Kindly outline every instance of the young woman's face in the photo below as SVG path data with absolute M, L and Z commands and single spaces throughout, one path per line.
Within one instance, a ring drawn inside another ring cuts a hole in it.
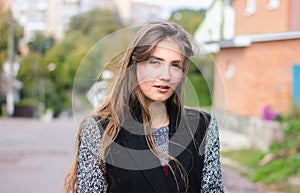
M 183 73 L 182 69 L 183 65 L 183 59 L 180 47 L 174 40 L 167 39 L 158 43 L 155 48 L 148 61 L 142 62 L 137 65 L 137 77 L 139 86 L 141 90 L 146 98 L 146 102 L 149 106 L 153 101 L 165 103 L 168 98 L 173 94 L 176 88 L 181 81 L 183 77 Z

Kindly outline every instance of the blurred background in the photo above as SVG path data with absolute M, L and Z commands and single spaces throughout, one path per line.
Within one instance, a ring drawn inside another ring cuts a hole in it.
M 107 87 L 113 78 L 118 66 L 119 54 L 113 55 L 111 50 L 123 50 L 128 44 L 130 34 L 119 37 L 110 34 L 121 34 L 125 28 L 142 25 L 154 21 L 164 20 L 179 23 L 200 45 L 200 54 L 192 59 L 186 92 L 185 104 L 216 114 L 220 126 L 221 158 L 228 192 L 244 192 L 243 187 L 254 192 L 300 192 L 300 39 L 300 0 L 187 0 L 183 1 L 107 0 L 0 0 L 0 162 L 0 182 L 3 192 L 20 192 L 30 182 L 42 179 L 41 186 L 27 192 L 45 192 L 43 183 L 49 178 L 35 178 L 42 173 L 41 168 L 47 168 L 47 157 L 63 165 L 54 169 L 46 169 L 46 173 L 52 175 L 57 169 L 56 183 L 61 182 L 66 169 L 71 160 L 77 125 L 75 116 L 82 117 L 87 111 L 96 107 L 103 99 L 107 93 Z M 117 42 L 111 42 L 109 38 L 98 48 L 98 44 L 106 36 Z M 231 180 L 231 171 L 240 175 L 236 180 Z M 24 182 L 28 173 L 20 174 L 20 170 L 33 172 Z M 57 192 L 57 189 L 51 189 L 47 192 Z M 243 183 L 236 183 L 243 178 Z M 35 169 L 38 164 L 40 169 Z

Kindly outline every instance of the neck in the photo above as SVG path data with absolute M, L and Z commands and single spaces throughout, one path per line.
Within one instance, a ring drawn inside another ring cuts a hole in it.
M 164 103 L 158 102 L 154 102 L 149 105 L 149 110 L 152 122 L 152 128 L 157 128 L 168 125 L 169 123 L 169 118 L 167 113 L 166 104 Z

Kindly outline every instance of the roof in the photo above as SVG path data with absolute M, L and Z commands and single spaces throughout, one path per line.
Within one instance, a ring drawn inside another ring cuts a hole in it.
M 231 40 L 218 41 L 220 47 L 222 48 L 241 47 L 246 47 L 251 45 L 252 43 L 259 42 L 277 41 L 284 40 L 296 39 L 300 39 L 300 31 L 292 31 L 288 32 L 274 33 L 268 34 L 264 34 L 242 35 L 236 36 Z

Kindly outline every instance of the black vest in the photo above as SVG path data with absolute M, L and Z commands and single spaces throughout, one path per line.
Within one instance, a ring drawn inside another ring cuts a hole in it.
M 169 192 L 195 192 L 199 193 L 201 188 L 204 146 L 202 144 L 210 118 L 208 114 L 204 114 L 194 110 L 189 109 L 185 109 L 184 115 L 180 120 L 180 124 L 177 123 L 175 113 L 170 112 L 169 136 L 170 140 L 169 147 L 169 154 L 176 158 L 179 162 L 188 176 L 188 186 L 183 180 L 178 164 L 173 160 L 169 162 L 169 173 L 167 177 L 164 174 L 158 158 L 149 150 L 145 136 L 137 134 L 135 131 L 143 131 L 142 125 L 137 124 L 133 125 L 132 124 L 122 127 L 114 143 L 109 147 L 108 154 L 105 161 L 105 166 L 106 172 L 105 177 L 108 184 L 108 188 L 107 192 L 112 192 L 149 193 L 154 192 L 158 193 Z M 105 129 L 107 122 L 100 125 Z

